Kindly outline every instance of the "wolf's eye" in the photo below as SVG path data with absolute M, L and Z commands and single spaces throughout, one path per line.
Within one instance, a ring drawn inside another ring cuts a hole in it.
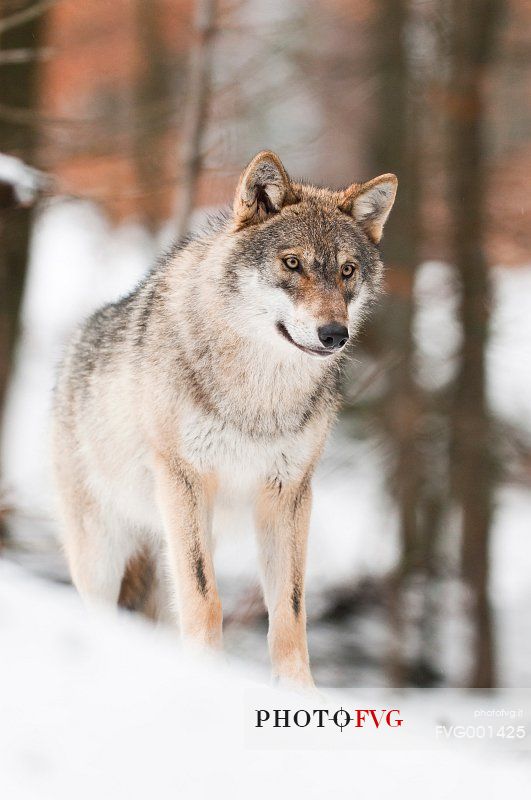
M 352 276 L 354 273 L 356 269 L 356 265 L 352 263 L 348 262 L 344 264 L 343 265 L 341 269 L 341 273 L 344 278 L 348 278 Z
M 286 267 L 291 270 L 297 270 L 300 266 L 300 261 L 296 256 L 292 255 L 288 255 L 282 259 L 283 262 Z

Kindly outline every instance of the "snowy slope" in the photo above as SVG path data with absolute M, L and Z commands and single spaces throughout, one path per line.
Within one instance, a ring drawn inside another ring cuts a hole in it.
M 186 657 L 168 634 L 159 633 L 135 620 L 103 612 L 88 616 L 71 590 L 51 587 L 0 563 L 0 797 L 9 800 L 47 800 L 111 798 L 117 800 L 230 797 L 243 798 L 354 796 L 428 798 L 518 796 L 529 779 L 529 764 L 513 756 L 488 757 L 480 751 L 416 750 L 415 734 L 406 732 L 408 746 L 396 752 L 341 750 L 261 750 L 245 748 L 243 730 L 245 690 L 265 679 L 263 675 L 245 675 L 239 667 Z M 269 697 L 276 698 L 281 709 L 301 702 L 292 696 L 270 690 Z

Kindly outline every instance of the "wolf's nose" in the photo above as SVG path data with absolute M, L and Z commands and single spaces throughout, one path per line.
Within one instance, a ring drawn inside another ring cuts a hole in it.
M 343 347 L 348 340 L 348 329 L 344 326 L 334 322 L 323 326 L 319 327 L 317 332 L 320 342 L 328 349 L 339 349 Z

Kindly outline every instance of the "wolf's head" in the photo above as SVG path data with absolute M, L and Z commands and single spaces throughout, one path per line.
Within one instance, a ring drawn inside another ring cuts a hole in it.
M 382 269 L 378 248 L 384 226 L 395 199 L 397 180 L 393 174 L 385 174 L 365 183 L 354 183 L 344 190 L 335 191 L 292 182 L 278 157 L 273 152 L 265 151 L 256 155 L 241 175 L 234 202 L 234 221 L 231 237 L 233 245 L 226 267 L 227 298 L 234 326 L 245 336 L 269 337 L 280 347 L 296 348 L 314 357 L 325 357 L 339 353 L 357 329 L 364 308 L 378 290 Z

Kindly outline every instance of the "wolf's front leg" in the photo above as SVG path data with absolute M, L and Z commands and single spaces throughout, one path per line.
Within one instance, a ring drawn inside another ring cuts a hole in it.
M 313 681 L 310 670 L 306 634 L 306 619 L 304 585 L 307 540 L 311 503 L 311 494 L 310 475 L 296 485 L 271 485 L 263 488 L 258 498 L 257 511 L 257 522 L 265 600 L 269 616 L 269 627 L 268 640 L 273 672 L 273 677 L 288 685 L 312 687 Z
M 211 520 L 215 482 L 213 478 L 199 473 L 184 461 L 170 457 L 159 457 L 155 470 L 158 502 L 165 530 L 172 576 L 174 580 L 182 636 L 185 641 L 208 647 L 219 648 L 222 642 L 222 610 L 216 584 L 211 551 Z

